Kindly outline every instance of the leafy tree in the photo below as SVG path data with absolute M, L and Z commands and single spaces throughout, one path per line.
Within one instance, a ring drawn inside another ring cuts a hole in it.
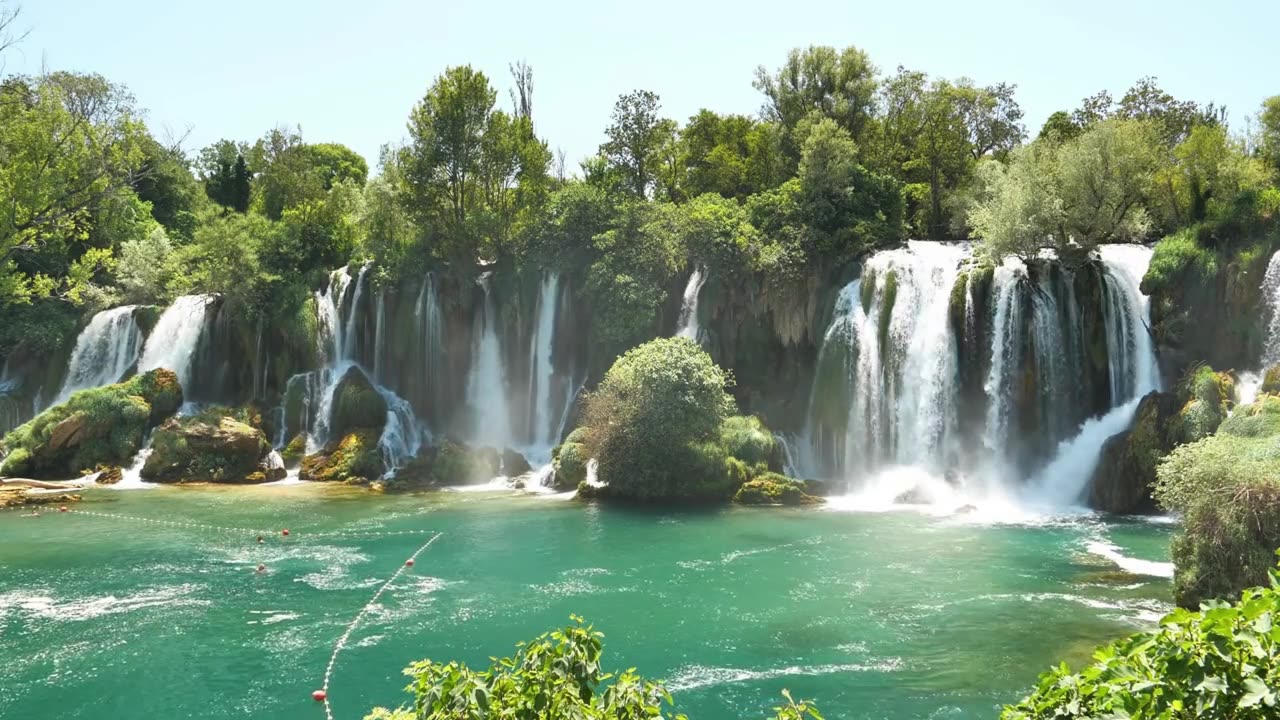
M 421 231 L 401 202 L 398 194 L 403 178 L 398 150 L 390 146 L 383 146 L 381 153 L 381 173 L 364 186 L 363 211 L 357 223 L 364 228 L 364 251 L 372 256 L 384 273 L 389 274 L 408 269 L 407 259 L 418 245 Z
M 464 249 L 468 215 L 480 201 L 477 180 L 481 166 L 485 133 L 496 99 L 496 92 L 492 89 L 486 76 L 467 65 L 451 67 L 438 77 L 411 113 L 408 126 L 410 139 L 402 154 L 405 182 L 410 204 L 423 224 L 438 224 L 452 250 Z
M 138 196 L 151 205 L 151 214 L 168 232 L 184 241 L 189 240 L 194 232 L 197 213 L 203 201 L 200 184 L 193 175 L 188 160 L 180 149 L 165 147 L 149 136 L 142 140 L 144 160 L 133 187 Z
M 178 255 L 183 270 L 174 288 L 180 293 L 220 293 L 230 307 L 241 309 L 254 306 L 263 283 L 275 279 L 262 268 L 259 255 L 273 230 L 269 221 L 257 214 L 225 214 L 210 210 L 201 214 L 193 241 L 179 250 Z
M 368 178 L 368 163 L 362 156 L 344 145 L 336 143 L 305 144 L 303 152 L 309 166 L 309 172 L 320 178 L 323 189 L 327 191 L 339 183 L 352 183 L 358 187 L 364 185 Z
M 1156 177 L 1155 203 L 1165 227 L 1175 228 L 1200 222 L 1208 218 L 1213 208 L 1218 216 L 1227 212 L 1239 193 L 1260 189 L 1267 183 L 1269 174 L 1262 162 L 1246 154 L 1243 142 L 1232 138 L 1223 126 L 1202 124 L 1194 127 L 1188 136 L 1174 149 L 1174 161 L 1162 167 Z
M 204 184 L 207 197 L 222 206 L 239 212 L 247 212 L 251 199 L 253 171 L 247 159 L 252 151 L 248 145 L 224 139 L 202 149 L 196 162 L 199 180 Z
M 1065 111 L 1056 111 L 1049 116 L 1038 135 L 1038 139 L 1050 142 L 1061 142 L 1076 139 L 1083 130 L 1073 118 L 1072 114 Z
M 123 243 L 115 272 L 116 280 L 125 301 L 132 304 L 166 304 L 173 298 L 170 291 L 177 268 L 177 256 L 164 228 L 157 225 L 144 237 Z
M 856 146 L 845 130 L 828 118 L 822 117 L 814 121 L 804 141 L 799 171 L 799 198 L 803 216 L 816 252 L 822 255 L 845 257 L 881 242 L 890 242 L 901 237 L 903 206 L 898 183 L 892 179 L 868 171 L 856 162 Z
M 1004 160 L 1010 152 L 1021 144 L 1027 135 L 1021 121 L 1024 114 L 1013 95 L 1017 86 L 1003 83 L 979 89 L 965 78 L 955 84 L 954 95 L 967 135 L 970 154 L 975 161 L 989 155 Z
M 1276 169 L 1280 169 L 1280 95 L 1267 98 L 1258 114 L 1259 134 L 1259 150 L 1262 156 Z
M 37 78 L 9 77 L 0 84 L 0 224 L 0 305 L 54 294 L 75 301 L 93 274 L 110 260 L 110 248 L 90 247 L 94 215 L 116 199 L 133 194 L 131 188 L 143 167 L 145 131 L 128 92 L 98 76 L 54 73 Z
M 865 52 L 851 46 L 841 51 L 829 46 L 811 46 L 804 49 L 794 49 L 789 52 L 786 62 L 772 75 L 764 66 L 757 67 L 754 86 L 768 98 L 760 114 L 767 120 L 779 123 L 784 130 L 782 149 L 794 166 L 799 160 L 803 139 L 794 135 L 795 128 L 812 112 L 816 111 L 833 120 L 856 141 L 860 139 L 872 115 L 877 84 L 876 69 Z
M 598 234 L 592 240 L 595 259 L 587 273 L 587 292 L 593 303 L 593 331 L 602 348 L 601 357 L 609 357 L 651 336 L 656 327 L 668 284 L 680 266 L 682 253 L 679 209 L 672 205 L 632 202 L 622 207 L 614 227 Z
M 590 455 L 597 459 L 600 479 L 608 484 L 611 497 L 639 500 L 726 498 L 731 491 L 725 469 L 725 453 L 717 447 L 721 425 L 734 412 L 734 402 L 726 391 L 733 381 L 730 374 L 718 367 L 696 343 L 685 338 L 661 338 L 632 349 L 616 361 L 586 404 L 586 445 Z
M 620 96 L 615 104 L 610 125 L 606 130 L 606 141 L 600 146 L 600 153 L 623 179 L 626 189 L 636 197 L 645 198 L 657 179 L 658 151 L 674 130 L 673 126 L 659 117 L 660 102 L 658 94 L 645 90 L 637 90 Z
M 1268 588 L 1256 587 L 1243 591 L 1237 603 L 1209 602 L 1198 613 L 1180 608 L 1162 619 L 1157 630 L 1133 635 L 1096 651 L 1091 664 L 1075 674 L 1064 663 L 1042 675 L 1034 692 L 1020 703 L 1004 708 L 1002 720 L 1044 720 L 1068 718 L 1148 718 L 1163 720 L 1206 718 L 1222 720 L 1262 720 L 1275 717 L 1280 699 L 1276 689 L 1280 676 L 1280 635 L 1273 628 L 1273 620 L 1280 611 L 1280 574 L 1272 570 Z
M 741 115 L 720 115 L 705 109 L 692 117 L 679 134 L 684 154 L 684 176 L 680 184 L 690 198 L 713 192 L 728 198 L 742 199 L 756 192 L 776 186 L 783 181 L 778 126 Z

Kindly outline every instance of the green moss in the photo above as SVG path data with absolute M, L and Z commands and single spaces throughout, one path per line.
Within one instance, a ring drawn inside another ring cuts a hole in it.
M 1183 381 L 1180 394 L 1186 400 L 1179 414 L 1179 440 L 1184 443 L 1192 442 L 1211 435 L 1228 415 L 1234 392 L 1234 380 L 1229 373 L 1214 372 L 1209 366 L 1198 366 Z
M 380 432 L 385 424 L 388 407 L 385 400 L 359 368 L 352 366 L 340 381 L 333 398 L 330 422 L 330 434 L 337 436 L 344 435 L 355 429 L 372 429 Z
M 822 500 L 806 493 L 804 483 L 776 473 L 766 473 L 743 484 L 734 497 L 734 502 L 739 504 L 760 505 L 809 505 L 820 504 Z
M 888 339 L 896 297 L 898 285 L 897 271 L 891 270 L 886 275 L 880 304 L 878 321 L 879 325 L 880 348 L 885 348 L 889 346 Z
M 1264 394 L 1276 395 L 1280 395 L 1280 364 L 1267 369 L 1259 391 Z
M 378 479 L 385 469 L 378 446 L 379 432 L 363 428 L 344 435 L 339 442 L 328 447 L 322 452 L 303 459 L 300 477 L 306 480 L 329 482 L 343 482 L 349 484 L 367 484 Z
M 1201 246 L 1197 239 L 1198 231 L 1194 228 L 1188 228 L 1163 238 L 1155 246 L 1147 272 L 1142 281 L 1143 292 L 1150 295 L 1166 288 L 1179 281 L 1187 270 L 1201 277 L 1210 277 L 1218 272 L 1219 261 L 1217 255 L 1212 249 Z
M 555 487 L 563 489 L 575 488 L 586 479 L 588 458 L 585 447 L 579 443 L 567 442 L 560 446 L 559 452 L 555 461 Z
M 158 482 L 219 482 L 234 483 L 261 482 L 266 480 L 264 461 L 271 449 L 262 431 L 231 417 L 207 410 L 196 416 L 171 419 L 154 432 L 152 451 L 142 469 L 142 478 Z
M 6 454 L 0 466 L 0 474 L 42 477 L 65 477 L 105 464 L 126 464 L 139 449 L 147 430 L 178 409 L 182 402 L 182 392 L 175 374 L 167 370 L 154 370 L 135 377 L 125 382 L 75 393 L 67 402 L 53 407 L 8 434 L 0 445 Z
M 283 450 L 281 456 L 287 465 L 291 465 L 300 462 L 305 454 L 307 442 L 307 438 L 305 433 L 299 433 L 294 436 Z

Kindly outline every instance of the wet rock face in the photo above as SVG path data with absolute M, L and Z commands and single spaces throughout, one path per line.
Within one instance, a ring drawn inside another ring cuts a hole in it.
M 153 440 L 153 451 L 142 468 L 141 477 L 152 482 L 208 482 L 245 483 L 262 482 L 281 479 L 284 475 L 284 468 L 270 461 L 271 448 L 262 431 L 229 417 L 201 415 L 192 417 L 172 419 L 156 430 Z
M 1178 444 L 1180 431 L 1179 424 L 1179 398 L 1171 393 L 1151 392 L 1140 401 L 1131 429 L 1111 437 L 1104 444 L 1090 487 L 1088 501 L 1090 507 L 1107 512 L 1122 513 L 1136 513 L 1153 512 L 1156 508 L 1151 496 L 1151 489 L 1156 479 L 1156 467 L 1160 460 Z
M 344 374 L 335 390 L 330 419 L 330 437 L 341 438 L 356 429 L 366 429 L 375 431 L 380 434 L 386 422 L 387 403 L 360 367 L 352 366 Z
M 300 479 L 311 481 L 334 482 L 361 485 L 368 485 L 378 480 L 386 470 L 378 447 L 379 433 L 368 428 L 350 432 L 335 443 L 331 443 L 318 453 L 305 457 L 301 462 Z

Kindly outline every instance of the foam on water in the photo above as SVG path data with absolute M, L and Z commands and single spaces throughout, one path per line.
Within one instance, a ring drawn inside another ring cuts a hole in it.
M 904 666 L 900 658 L 890 658 L 878 662 L 811 665 L 796 665 L 759 670 L 725 667 L 712 667 L 700 665 L 689 665 L 682 668 L 664 682 L 664 686 L 671 692 L 681 692 L 721 685 L 764 681 L 787 677 L 876 672 L 887 673 L 899 670 Z
M 1137 575 L 1142 575 L 1165 578 L 1172 578 L 1174 573 L 1174 565 L 1170 562 L 1161 562 L 1145 560 L 1124 555 L 1119 547 L 1112 542 L 1102 539 L 1086 541 L 1085 548 L 1089 553 L 1109 560 L 1126 572 Z

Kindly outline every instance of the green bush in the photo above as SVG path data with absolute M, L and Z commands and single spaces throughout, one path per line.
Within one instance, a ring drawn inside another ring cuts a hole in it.
M 1176 570 L 1174 584 L 1175 598 L 1182 607 L 1194 607 L 1204 600 L 1232 596 L 1244 588 L 1265 582 L 1275 549 L 1280 546 L 1280 398 L 1266 397 L 1251 405 L 1238 408 L 1214 435 L 1176 449 L 1159 464 L 1155 496 L 1161 506 L 1182 516 L 1182 530 L 1174 539 L 1171 547 Z
M 1185 378 L 1179 395 L 1188 399 L 1179 413 L 1179 442 L 1192 442 L 1211 435 L 1228 415 L 1234 392 L 1234 379 L 1227 373 L 1214 372 L 1212 368 L 1203 365 L 1196 368 Z
M 48 409 L 27 423 L 11 431 L 0 444 L 5 454 L 0 466 L 0 474 L 42 477 L 65 477 L 103 465 L 126 465 L 141 447 L 146 431 L 177 410 L 182 402 L 182 391 L 175 374 L 168 370 L 159 369 L 142 374 L 122 383 L 77 392 L 66 402 Z
M 600 479 L 609 485 L 609 496 L 637 500 L 728 498 L 729 491 L 721 448 L 718 461 L 710 457 L 705 444 L 718 445 L 721 426 L 734 409 L 734 402 L 725 390 L 733 382 L 730 374 L 718 367 L 696 343 L 684 338 L 660 338 L 633 349 L 618 359 L 586 402 L 587 453 L 598 461 Z
M 403 671 L 414 680 L 408 689 L 414 695 L 412 707 L 376 708 L 365 720 L 481 720 L 492 718 L 607 720 L 636 720 L 668 717 L 684 720 L 684 715 L 663 713 L 673 698 L 661 685 L 641 678 L 633 669 L 609 674 L 602 669 L 603 635 L 574 616 L 572 625 L 518 645 L 513 657 L 495 659 L 489 668 L 478 672 L 457 661 L 445 663 L 422 660 Z M 784 690 L 785 704 L 775 709 L 777 720 L 798 720 L 806 716 L 816 720 L 823 719 L 809 702 L 795 702 Z
M 1264 720 L 1280 716 L 1277 693 L 1280 688 L 1280 629 L 1272 624 L 1280 614 L 1280 573 L 1271 570 L 1269 588 L 1254 587 L 1243 592 L 1237 605 L 1210 601 L 1198 613 L 1181 608 L 1163 618 L 1157 631 L 1137 634 L 1097 650 L 1093 663 L 1074 675 L 1064 663 L 1041 676 L 1035 691 L 1020 703 L 1004 708 L 1002 720 L 1048 720 L 1052 718 L 1145 718 L 1165 720 L 1212 718 L 1227 720 Z
M 747 482 L 740 487 L 734 498 L 734 503 L 754 505 L 807 505 L 820 504 L 822 500 L 808 494 L 804 483 L 776 473 L 766 473 Z
M 588 457 L 585 448 L 581 443 L 567 442 L 557 448 L 555 463 L 555 487 L 565 489 L 575 488 L 586 479 Z
M 721 425 L 721 442 L 728 455 L 751 465 L 763 464 L 774 470 L 780 470 L 782 461 L 781 448 L 773 433 L 769 431 L 757 416 L 731 416 Z

